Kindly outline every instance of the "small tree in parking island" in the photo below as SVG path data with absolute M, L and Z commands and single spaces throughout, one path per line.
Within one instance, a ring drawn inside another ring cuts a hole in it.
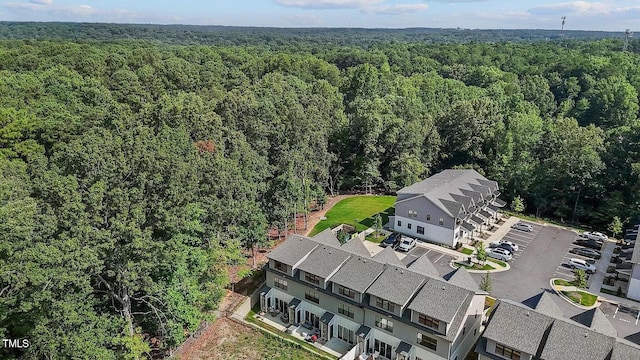
M 575 286 L 579 288 L 586 288 L 587 286 L 587 276 L 585 271 L 581 269 L 576 269 L 574 272 L 575 278 L 572 283 Z
M 608 229 L 612 234 L 614 238 L 618 236 L 616 235 L 622 233 L 622 224 L 620 218 L 617 216 L 615 216 L 610 224 L 608 225 Z
M 487 272 L 485 276 L 482 279 L 480 285 L 480 289 L 484 291 L 489 292 L 492 290 L 492 280 L 491 280 L 489 272 Z
M 525 205 L 523 200 L 518 194 L 512 201 L 510 206 L 511 210 L 517 213 L 522 213 L 525 209 Z
M 476 246 L 477 251 L 476 252 L 476 258 L 483 264 L 484 264 L 487 258 L 487 255 L 484 243 L 480 242 L 479 245 Z

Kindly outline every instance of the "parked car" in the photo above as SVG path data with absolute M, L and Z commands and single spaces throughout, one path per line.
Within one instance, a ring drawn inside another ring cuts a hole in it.
M 571 258 L 568 263 L 569 267 L 573 269 L 579 269 L 584 270 L 587 274 L 592 274 L 596 272 L 596 267 L 593 265 L 588 263 L 584 260 L 575 258 Z
M 500 243 L 496 249 L 502 249 L 506 250 L 510 252 L 510 254 L 514 254 L 517 250 L 512 247 L 511 245 L 504 243 Z
M 380 245 L 383 247 L 386 247 L 391 246 L 394 250 L 400 243 L 401 238 L 400 234 L 396 233 L 392 233 L 392 234 L 382 241 Z
M 571 250 L 569 252 L 580 255 L 594 259 L 600 259 L 602 254 L 598 251 L 590 248 L 575 248 Z
M 608 236 L 599 232 L 585 232 L 584 235 L 585 235 L 587 239 L 592 240 L 600 241 L 604 241 L 608 240 Z
M 402 235 L 402 239 L 397 249 L 400 251 L 407 252 L 411 250 L 412 248 L 416 246 L 417 240 L 414 238 L 403 236 Z
M 522 222 L 518 222 L 511 227 L 514 229 L 529 232 L 531 232 L 533 229 L 534 228 L 530 225 Z
M 501 248 L 495 248 L 487 251 L 487 256 L 498 260 L 505 261 L 510 261 L 512 258 L 511 254 L 506 250 Z
M 510 247 L 514 249 L 514 251 L 518 251 L 519 249 L 518 245 L 510 241 L 505 240 L 501 240 L 500 239 L 499 244 L 506 244 L 510 246 Z
M 602 246 L 602 244 L 601 243 L 594 240 L 589 240 L 579 239 L 574 242 L 574 244 L 597 250 L 601 250 Z

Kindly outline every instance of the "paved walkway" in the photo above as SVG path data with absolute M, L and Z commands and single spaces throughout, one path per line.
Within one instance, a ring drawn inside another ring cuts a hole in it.
M 485 247 L 489 247 L 490 242 L 491 243 L 499 240 L 512 228 L 510 227 L 521 220 L 515 216 L 511 216 L 507 219 L 505 219 L 505 223 L 499 226 L 499 228 L 490 235 L 487 239 L 483 240 Z
M 596 294 L 600 294 L 600 293 L 601 287 L 605 278 L 607 269 L 610 264 L 609 259 L 612 257 L 614 248 L 617 247 L 615 243 L 610 241 L 606 241 L 601 252 L 601 259 L 598 263 L 596 269 L 596 273 L 591 276 L 589 280 L 590 283 L 588 288 L 589 292 Z M 602 295 L 606 295 L 608 294 L 601 294 Z

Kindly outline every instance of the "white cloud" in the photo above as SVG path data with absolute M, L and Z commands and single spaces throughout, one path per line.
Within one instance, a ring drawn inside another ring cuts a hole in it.
M 572 2 L 568 2 L 544 5 L 529 9 L 528 12 L 534 15 L 554 15 L 577 14 L 575 13 L 583 14 L 587 13 L 598 14 L 606 14 L 620 10 L 622 9 L 611 3 L 598 2 L 574 1 Z
M 276 0 L 278 4 L 288 7 L 293 7 L 307 9 L 356 9 L 368 7 L 377 4 L 381 3 L 385 0 Z
M 53 0 L 31 0 L 30 2 L 34 4 L 47 5 L 51 5 L 53 4 Z
M 399 4 L 387 5 L 373 6 L 365 9 L 365 11 L 372 13 L 383 15 L 401 15 L 413 13 L 421 11 L 428 9 L 428 5 L 421 3 L 416 3 L 412 4 Z

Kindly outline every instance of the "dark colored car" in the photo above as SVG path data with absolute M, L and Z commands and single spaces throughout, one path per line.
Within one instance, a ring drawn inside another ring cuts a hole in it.
M 394 249 L 399 245 L 401 238 L 400 234 L 396 233 L 393 233 L 386 238 L 386 239 L 381 242 L 381 247 L 386 247 L 390 246 Z
M 601 250 L 602 244 L 594 240 L 587 240 L 579 239 L 574 242 L 574 244 L 578 245 L 597 250 Z
M 594 259 L 600 259 L 601 255 L 599 251 L 593 249 L 587 248 L 574 248 L 569 252 L 580 255 Z
M 501 248 L 506 250 L 510 252 L 512 254 L 513 254 L 517 251 L 510 245 L 505 243 L 502 243 L 498 245 L 497 248 Z

